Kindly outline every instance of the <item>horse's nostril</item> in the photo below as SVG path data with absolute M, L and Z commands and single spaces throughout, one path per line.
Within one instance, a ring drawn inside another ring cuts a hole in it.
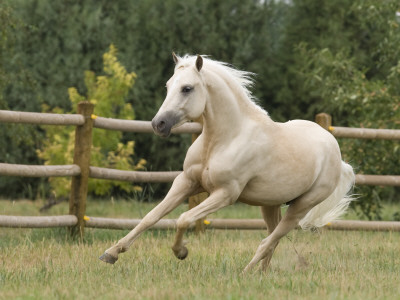
M 163 130 L 165 127 L 165 121 L 160 121 L 158 125 L 157 126 L 158 131 L 159 130 Z

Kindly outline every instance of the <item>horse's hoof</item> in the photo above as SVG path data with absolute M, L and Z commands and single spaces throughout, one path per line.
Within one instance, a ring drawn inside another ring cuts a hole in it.
M 242 272 L 242 276 L 243 275 L 250 273 L 254 268 L 254 264 L 251 263 L 247 265 Z
M 183 260 L 187 257 L 188 253 L 188 250 L 184 245 L 178 253 L 176 253 L 174 252 L 175 255 L 178 259 Z
M 99 257 L 100 260 L 107 263 L 112 264 L 114 264 L 118 259 L 118 257 L 115 257 L 105 252 L 104 254 Z

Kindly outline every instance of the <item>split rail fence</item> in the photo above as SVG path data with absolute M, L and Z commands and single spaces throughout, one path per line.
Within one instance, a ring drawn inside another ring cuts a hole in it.
M 93 115 L 94 105 L 88 102 L 80 102 L 78 106 L 78 114 L 59 114 L 39 113 L 4 111 L 0 110 L 0 123 L 23 123 L 41 125 L 69 125 L 76 126 L 75 135 L 74 161 L 72 165 L 38 166 L 0 163 L 0 176 L 51 177 L 68 176 L 72 177 L 69 205 L 69 214 L 58 216 L 8 216 L 0 215 L 0 227 L 32 228 L 65 227 L 71 228 L 71 232 L 82 237 L 84 233 L 84 228 L 132 229 L 141 221 L 137 219 L 117 219 L 93 217 L 85 218 L 88 180 L 92 178 L 154 183 L 159 182 L 172 182 L 181 171 L 162 172 L 124 171 L 90 166 L 90 154 L 92 143 L 92 127 L 110 130 L 116 130 L 140 133 L 153 133 L 150 121 L 138 121 L 104 118 Z M 373 129 L 332 127 L 330 115 L 325 114 L 318 114 L 315 121 L 329 131 L 336 137 L 387 139 L 400 140 L 400 130 Z M 330 229 L 349 230 L 383 230 L 400 231 L 400 222 L 342 221 L 336 221 L 326 227 Z M 266 229 L 263 219 L 210 219 L 207 228 L 222 229 Z M 356 175 L 356 184 L 363 185 L 379 185 L 400 186 L 400 176 L 390 175 Z M 199 123 L 187 123 L 173 130 L 174 134 L 191 133 L 193 141 L 201 132 L 203 126 Z M 175 229 L 177 220 L 169 219 L 162 219 L 152 228 L 163 229 Z M 194 206 L 203 200 L 204 195 L 198 195 L 189 199 L 189 208 Z M 196 230 L 200 231 L 204 230 L 204 222 L 196 222 Z

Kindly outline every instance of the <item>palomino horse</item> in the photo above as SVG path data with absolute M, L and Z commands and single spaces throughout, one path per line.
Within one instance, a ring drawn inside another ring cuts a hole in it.
M 310 121 L 298 120 L 281 123 L 273 122 L 265 111 L 255 104 L 247 87 L 253 83 L 250 79 L 251 74 L 231 68 L 226 64 L 200 56 L 191 56 L 179 57 L 173 55 L 176 64 L 174 74 L 167 83 L 167 97 L 152 122 L 155 133 L 163 137 L 168 137 L 172 129 L 190 120 L 203 118 L 203 132 L 189 148 L 184 162 L 183 171 L 174 181 L 171 188 L 163 201 L 144 217 L 138 226 L 102 255 L 100 259 L 108 263 L 115 263 L 120 253 L 127 251 L 137 237 L 190 196 L 206 190 L 210 196 L 197 206 L 182 214 L 177 221 L 177 233 L 172 249 L 176 257 L 180 259 L 186 258 L 188 251 L 183 242 L 184 231 L 195 221 L 238 201 L 252 205 L 260 206 L 269 234 L 261 243 L 245 271 L 252 269 L 258 262 L 262 261 L 262 269 L 266 268 L 280 239 L 299 224 L 304 229 L 320 227 L 337 218 L 345 212 L 351 200 L 347 195 L 353 184 L 355 176 L 351 166 L 342 161 L 339 147 L 334 137 L 320 126 Z M 282 219 L 280 206 L 285 203 L 290 204 Z

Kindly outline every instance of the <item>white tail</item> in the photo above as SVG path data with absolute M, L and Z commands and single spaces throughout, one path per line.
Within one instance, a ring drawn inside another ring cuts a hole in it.
M 349 164 L 342 162 L 342 168 L 340 180 L 338 185 L 332 194 L 325 200 L 320 203 L 310 210 L 307 214 L 299 223 L 299 224 L 303 230 L 309 230 L 317 227 L 321 227 L 327 224 L 332 221 L 337 219 L 344 214 L 353 198 L 348 193 L 354 184 L 355 180 L 355 175 L 353 169 Z

